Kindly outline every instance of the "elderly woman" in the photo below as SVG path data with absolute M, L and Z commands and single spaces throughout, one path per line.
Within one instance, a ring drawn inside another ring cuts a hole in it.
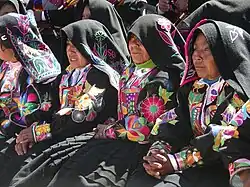
M 186 51 L 187 63 L 180 90 L 178 94 L 179 105 L 174 109 L 167 112 L 157 119 L 152 132 L 152 138 L 160 140 L 153 144 L 147 156 L 144 157 L 145 162 L 143 165 L 148 174 L 157 178 L 157 180 L 138 172 L 133 181 L 127 186 L 132 186 L 138 184 L 146 186 L 174 186 L 193 187 L 200 186 L 205 187 L 214 186 L 223 187 L 229 186 L 229 176 L 228 172 L 223 165 L 223 161 L 232 160 L 239 158 L 239 154 L 238 149 L 230 150 L 228 146 L 232 144 L 232 139 L 244 136 L 246 131 L 242 131 L 240 127 L 237 131 L 237 125 L 232 126 L 234 117 L 239 111 L 250 95 L 250 91 L 248 81 L 250 77 L 249 70 L 250 66 L 249 59 L 249 50 L 248 43 L 250 38 L 249 34 L 240 28 L 226 23 L 209 20 L 203 20 L 193 29 L 188 38 L 186 46 Z
M 41 121 L 45 112 L 51 109 L 51 82 L 55 79 L 57 75 L 61 73 L 60 65 L 48 47 L 43 42 L 39 35 L 33 15 L 29 14 L 23 15 L 11 13 L 0 17 L 0 41 L 1 45 L 0 54 L 0 59 L 3 60 L 0 71 L 0 86 L 0 120 L 1 152 L 5 154 L 5 157 L 9 159 L 8 148 L 14 150 L 12 146 L 9 145 L 20 131 L 32 125 L 36 121 Z M 2 166 L 1 169 L 6 168 L 5 162 L 1 162 Z M 35 115 L 37 119 L 33 119 Z
M 161 16 L 155 15 L 148 15 L 138 19 L 129 32 L 128 44 L 132 60 L 133 60 L 129 67 L 125 70 L 120 79 L 119 88 L 118 111 L 118 120 L 114 120 L 105 125 L 98 125 L 95 131 L 95 136 L 76 152 L 63 166 L 59 167 L 53 164 L 55 160 L 50 155 L 48 161 L 40 166 L 34 164 L 29 168 L 25 168 L 16 176 L 12 182 L 13 186 L 31 186 L 38 185 L 40 180 L 43 186 L 66 186 L 71 185 L 94 186 L 124 186 L 128 178 L 137 166 L 143 154 L 145 154 L 149 146 L 148 139 L 152 126 L 157 118 L 163 113 L 176 105 L 175 94 L 179 84 L 180 78 L 180 73 L 183 69 L 184 62 L 171 35 L 176 34 L 176 31 L 168 20 Z M 24 177 L 24 171 L 30 172 L 30 175 Z M 74 31 L 69 25 L 66 29 Z M 52 178 L 55 173 L 56 175 Z
M 88 139 L 93 136 L 87 134 L 80 139 L 73 139 L 57 144 L 60 141 L 65 140 L 65 138 L 75 136 L 90 131 L 100 123 L 105 123 L 108 117 L 117 119 L 117 92 L 119 80 L 119 74 L 107 64 L 115 61 L 126 60 L 126 58 L 113 40 L 111 35 L 101 23 L 93 20 L 84 20 L 72 24 L 62 30 L 62 41 L 63 47 L 62 54 L 65 54 L 64 58 L 70 65 L 54 82 L 52 87 L 54 91 L 52 97 L 53 101 L 52 105 L 56 113 L 51 121 L 43 117 L 43 122 L 35 123 L 29 128 L 22 130 L 16 140 L 16 152 L 20 155 L 26 154 L 24 157 L 12 156 L 11 160 L 5 159 L 8 164 L 8 171 L 5 172 L 5 180 L 1 180 L 8 182 L 7 178 L 18 172 L 20 166 L 24 164 L 24 158 L 34 159 L 34 153 L 38 155 L 52 144 L 56 144 L 57 149 L 53 149 L 51 154 L 57 154 L 64 150 L 64 153 L 69 155 Z M 46 163 L 49 155 L 48 153 L 40 155 L 37 159 L 26 166 L 31 172 L 34 165 L 42 162 Z M 99 46 L 100 41 L 106 48 L 104 49 Z M 60 161 L 62 162 L 66 159 L 62 156 Z M 103 55 L 97 52 L 103 50 Z M 40 184 L 36 181 L 36 186 Z

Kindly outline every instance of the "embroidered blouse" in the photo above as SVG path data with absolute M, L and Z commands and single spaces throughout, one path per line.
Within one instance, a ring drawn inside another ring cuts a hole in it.
M 209 84 L 202 79 L 195 81 L 191 86 L 191 90 L 186 87 L 182 87 L 178 96 L 179 102 L 178 107 L 167 112 L 159 117 L 151 133 L 154 136 L 164 141 L 154 143 L 151 148 L 157 147 L 165 149 L 166 152 L 169 153 L 169 157 L 175 170 L 182 170 L 206 163 L 213 163 L 218 157 L 218 151 L 220 144 L 223 144 L 224 138 L 218 138 L 208 130 L 215 124 L 222 126 L 228 126 L 236 113 L 237 113 L 244 103 L 243 98 L 235 91 L 220 77 L 217 81 Z M 228 132 L 231 137 L 238 135 L 234 128 L 228 128 Z
M 174 106 L 176 103 L 175 99 L 174 84 L 165 72 L 160 72 L 153 62 L 150 60 L 143 64 L 129 67 L 125 70 L 120 80 L 120 85 L 118 111 L 118 119 L 117 123 L 106 131 L 106 135 L 110 138 L 128 139 L 128 140 L 136 142 L 142 142 L 147 141 L 150 134 L 151 129 L 157 118 L 163 113 Z M 165 75 L 160 76 L 161 73 Z

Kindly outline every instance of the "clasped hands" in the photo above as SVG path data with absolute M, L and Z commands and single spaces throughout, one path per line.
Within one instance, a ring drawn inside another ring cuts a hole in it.
M 169 174 L 174 173 L 174 170 L 169 158 L 166 152 L 162 149 L 163 150 L 157 149 L 152 149 L 151 151 L 150 149 L 146 157 L 145 155 L 142 159 L 146 162 L 142 164 L 148 174 L 158 179 L 162 178 L 160 177 Z

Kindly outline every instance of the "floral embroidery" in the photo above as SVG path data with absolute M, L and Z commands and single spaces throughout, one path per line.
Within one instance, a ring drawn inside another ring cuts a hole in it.
M 173 95 L 173 92 L 166 91 L 168 90 L 166 89 L 165 89 L 160 86 L 159 89 L 159 96 L 161 96 L 164 101 L 164 105 L 165 104 L 169 101 L 171 101 L 170 97 Z
M 150 133 L 150 130 L 148 126 L 147 125 L 147 120 L 146 122 L 145 118 L 136 116 L 137 115 L 130 115 L 125 118 L 125 129 L 123 128 L 117 130 L 117 131 L 119 134 L 118 136 L 123 138 L 127 137 L 129 139 L 127 140 L 133 141 L 140 142 L 145 140 Z
M 186 169 L 190 167 L 195 167 L 197 165 L 202 165 L 203 163 L 201 155 L 199 151 L 195 148 L 190 148 L 185 150 L 184 150 L 178 153 L 174 154 L 175 159 L 176 159 L 179 169 L 180 170 Z
M 141 102 L 140 106 L 140 110 L 142 114 L 147 120 L 148 122 L 153 123 L 154 123 L 157 118 L 162 114 L 164 113 L 165 109 L 164 103 L 162 99 L 154 95 L 152 96 L 147 98 Z
M 249 118 L 250 118 L 250 100 L 248 100 L 241 108 L 234 116 L 232 120 L 231 119 L 230 124 L 234 126 L 238 126 L 238 127 L 242 125 L 244 121 L 245 120 Z
M 177 115 L 175 112 L 175 108 L 173 109 L 172 109 L 163 114 L 158 118 L 156 120 L 154 127 L 152 129 L 151 134 L 153 135 L 157 135 L 158 133 L 158 132 L 160 125 L 167 123 L 174 125 L 179 121 L 177 119 L 176 121 Z
M 32 129 L 34 140 L 36 142 L 40 142 L 44 140 L 49 139 L 52 137 L 51 131 L 50 124 L 41 124 L 39 125 L 38 123 L 34 123 L 36 124 L 33 124 Z
M 237 138 L 239 137 L 239 133 L 237 129 L 237 127 L 231 126 L 224 126 L 214 125 L 210 125 L 211 129 L 212 132 L 214 137 L 215 137 L 214 142 L 213 148 L 215 151 L 219 151 L 219 148 L 223 146 L 224 145 L 226 140 L 233 138 Z

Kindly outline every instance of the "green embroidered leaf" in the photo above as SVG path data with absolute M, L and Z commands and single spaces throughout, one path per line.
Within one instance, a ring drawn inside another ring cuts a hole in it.
M 172 121 L 169 121 L 167 122 L 171 124 L 174 125 L 180 120 L 170 120 Z

